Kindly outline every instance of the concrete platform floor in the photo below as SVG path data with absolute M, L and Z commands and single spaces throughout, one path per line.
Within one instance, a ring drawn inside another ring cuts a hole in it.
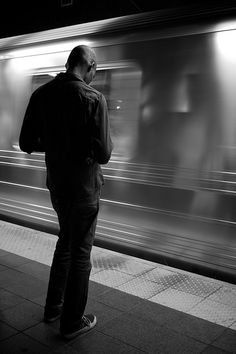
M 103 249 L 94 247 L 92 255 L 93 271 L 91 276 L 89 296 L 86 312 L 96 314 L 99 322 L 93 331 L 69 341 L 62 339 L 59 334 L 59 320 L 51 325 L 43 323 L 43 309 L 47 287 L 51 259 L 56 240 L 54 236 L 0 221 L 0 354 L 37 353 L 70 354 L 81 353 L 95 354 L 138 353 L 171 353 L 175 354 L 206 353 L 236 353 L 236 286 L 231 284 L 204 277 Z

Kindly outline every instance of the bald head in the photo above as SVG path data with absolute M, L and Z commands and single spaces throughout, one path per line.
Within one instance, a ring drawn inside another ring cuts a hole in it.
M 67 71 L 71 72 L 78 75 L 82 77 L 86 83 L 90 83 L 94 77 L 95 76 L 96 68 L 96 56 L 94 51 L 89 47 L 85 45 L 80 45 L 75 47 L 74 47 L 68 57 L 66 65 Z

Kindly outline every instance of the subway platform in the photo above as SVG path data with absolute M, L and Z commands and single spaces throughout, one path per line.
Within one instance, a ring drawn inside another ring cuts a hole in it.
M 99 323 L 92 331 L 70 341 L 61 338 L 58 331 L 59 321 L 49 325 L 43 322 L 43 310 L 51 262 L 56 240 L 55 236 L 9 223 L 0 221 L 0 354 L 16 354 L 20 353 L 39 354 L 49 353 L 58 354 L 98 354 L 102 353 L 107 354 L 125 353 L 129 354 L 148 353 L 187 353 L 236 353 L 236 285 L 193 274 L 188 272 L 96 247 L 93 248 L 92 257 L 93 268 L 91 276 L 89 296 L 86 312 L 96 314 Z

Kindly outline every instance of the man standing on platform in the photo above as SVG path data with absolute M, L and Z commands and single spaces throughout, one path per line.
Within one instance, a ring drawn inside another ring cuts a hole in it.
M 88 84 L 95 78 L 96 68 L 96 57 L 94 51 L 88 46 L 81 45 L 74 48 L 69 55 L 66 65 L 66 72 L 58 74 L 53 80 L 38 88 L 31 96 L 25 115 L 21 131 L 19 143 L 22 150 L 30 154 L 34 151 L 44 151 L 47 171 L 47 186 L 49 190 L 53 207 L 57 213 L 60 229 L 52 263 L 44 315 L 44 321 L 48 323 L 60 318 L 60 331 L 63 337 L 70 339 L 91 329 L 96 325 L 97 320 L 95 315 L 91 314 L 85 315 L 84 312 L 87 301 L 89 279 L 91 268 L 90 255 L 94 239 L 95 233 L 101 188 L 103 184 L 103 177 L 100 165 L 108 163 L 112 150 L 106 101 L 103 95 Z

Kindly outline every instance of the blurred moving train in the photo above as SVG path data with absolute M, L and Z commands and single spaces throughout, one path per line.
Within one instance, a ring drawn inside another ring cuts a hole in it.
M 19 133 L 27 103 L 31 94 L 36 88 L 50 80 L 59 72 L 65 70 L 64 65 L 69 52 L 74 46 L 82 43 L 92 46 L 97 53 L 98 67 L 96 78 L 92 85 L 105 94 L 109 109 L 114 149 L 110 164 L 102 166 L 106 181 L 103 190 L 97 231 L 96 244 L 172 266 L 234 282 L 236 278 L 236 178 L 236 28 L 236 21 L 222 21 L 196 24 L 167 22 L 164 27 L 159 11 L 77 25 L 8 38 L 0 39 L 0 218 L 57 234 L 57 218 L 51 206 L 48 192 L 45 186 L 45 166 L 43 153 L 26 154 L 20 151 L 18 143 Z

